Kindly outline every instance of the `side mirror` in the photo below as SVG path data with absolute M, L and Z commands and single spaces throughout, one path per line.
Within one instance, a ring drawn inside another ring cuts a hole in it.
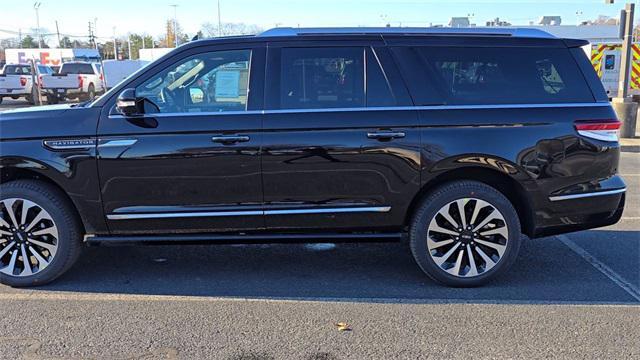
M 132 116 L 141 115 L 143 112 L 141 106 L 141 101 L 136 97 L 135 93 L 135 89 L 129 88 L 122 91 L 118 97 L 116 103 L 116 108 L 119 112 L 125 116 Z

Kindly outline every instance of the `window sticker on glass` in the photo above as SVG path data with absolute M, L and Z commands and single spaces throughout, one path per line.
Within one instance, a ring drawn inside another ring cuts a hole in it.
M 239 91 L 240 71 L 229 71 L 225 70 L 223 71 L 218 71 L 216 75 L 215 84 L 215 98 L 237 98 L 239 95 Z

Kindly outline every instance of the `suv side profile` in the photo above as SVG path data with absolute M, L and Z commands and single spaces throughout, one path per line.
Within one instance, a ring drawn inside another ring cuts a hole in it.
M 301 29 L 277 28 L 259 35 L 194 41 L 178 48 L 139 71 L 91 103 L 31 108 L 0 113 L 2 153 L 0 157 L 0 282 L 14 286 L 38 285 L 51 281 L 71 267 L 84 244 L 359 241 L 407 240 L 417 264 L 432 279 L 450 286 L 478 286 L 507 271 L 515 261 L 524 235 L 533 238 L 615 224 L 621 217 L 625 200 L 625 184 L 618 174 L 618 121 L 604 90 L 581 47 L 586 41 L 555 38 L 541 31 L 521 29 L 442 29 L 382 28 Z

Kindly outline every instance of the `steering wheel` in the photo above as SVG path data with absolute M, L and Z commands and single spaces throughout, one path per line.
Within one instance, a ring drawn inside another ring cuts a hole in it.
M 172 109 L 177 110 L 174 112 L 176 112 L 180 111 L 178 104 L 175 100 L 175 98 L 174 94 L 165 87 L 163 87 L 160 92 L 161 99 L 163 102 L 164 107 L 168 109 Z M 173 112 L 175 111 L 167 111 L 169 112 Z

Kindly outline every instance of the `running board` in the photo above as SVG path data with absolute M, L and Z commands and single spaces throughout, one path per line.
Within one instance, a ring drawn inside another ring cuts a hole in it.
M 84 241 L 88 244 L 93 246 L 98 245 L 110 246 L 129 245 L 159 245 L 182 244 L 250 244 L 281 243 L 307 243 L 330 242 L 334 243 L 365 242 L 393 242 L 400 241 L 405 235 L 399 232 L 397 233 L 358 233 L 352 234 L 336 233 L 300 234 L 192 234 L 170 235 L 145 235 L 123 236 L 102 236 L 86 235 Z

